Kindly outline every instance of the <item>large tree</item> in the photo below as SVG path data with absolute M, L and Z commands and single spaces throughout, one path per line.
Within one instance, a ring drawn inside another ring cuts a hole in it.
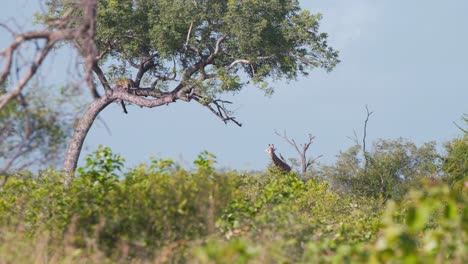
M 97 115 L 112 102 L 120 102 L 126 114 L 126 103 L 145 107 L 156 107 L 173 103 L 180 100 L 197 102 L 208 109 L 223 121 L 241 125 L 225 106 L 227 102 L 222 99 L 223 94 L 238 91 L 249 83 L 271 92 L 268 81 L 279 79 L 291 80 L 308 73 L 312 69 L 318 67 L 331 71 L 338 62 L 338 53 L 327 45 L 327 34 L 319 32 L 320 13 L 315 15 L 300 8 L 298 1 L 290 0 L 101 0 L 82 0 L 82 8 L 77 8 L 76 1 L 52 0 L 47 2 L 49 13 L 41 19 L 53 31 L 61 30 L 62 24 L 56 25 L 52 22 L 66 19 L 79 22 L 66 24 L 79 27 L 82 20 L 88 25 L 81 30 L 87 37 L 62 39 L 82 54 L 87 70 L 91 72 L 100 85 L 89 82 L 93 99 L 76 125 L 65 158 L 63 169 L 68 173 L 75 170 L 84 140 Z M 95 41 L 90 41 L 90 33 Z

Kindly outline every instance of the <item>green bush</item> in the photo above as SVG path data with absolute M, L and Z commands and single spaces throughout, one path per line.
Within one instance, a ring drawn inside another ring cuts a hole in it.
M 442 158 L 437 152 L 435 142 L 429 142 L 418 146 L 414 143 L 402 138 L 394 140 L 385 140 L 381 139 L 374 142 L 371 149 L 367 151 L 363 154 L 360 145 L 356 145 L 343 152 L 338 153 L 336 163 L 332 165 L 324 166 L 318 172 L 319 176 L 331 182 L 334 190 L 358 196 L 365 196 L 379 198 L 398 200 L 403 198 L 411 186 L 417 186 L 420 180 L 425 178 L 437 176 L 442 166 Z
M 465 186 L 468 181 L 468 135 L 466 135 L 462 138 L 456 139 L 446 144 L 446 148 L 448 153 L 443 166 L 445 173 L 446 171 L 445 180 L 455 189 L 461 191 Z
M 0 191 L 0 262 L 15 263 L 64 263 L 146 263 L 150 262 L 205 263 L 406 263 L 468 263 L 468 235 L 467 180 L 459 161 L 466 149 L 457 141 L 448 153 L 444 166 L 448 183 L 429 177 L 420 177 L 418 187 L 409 187 L 401 199 L 385 201 L 382 197 L 343 192 L 331 187 L 328 181 L 314 179 L 304 182 L 294 173 L 284 174 L 274 170 L 258 173 L 239 173 L 231 171 L 220 171 L 215 168 L 216 156 L 203 151 L 194 162 L 195 168 L 191 170 L 183 169 L 170 159 L 151 159 L 148 164 L 141 164 L 124 172 L 122 157 L 113 153 L 109 148 L 101 147 L 87 157 L 86 164 L 68 184 L 64 184 L 64 175 L 51 170 L 43 171 L 38 174 L 24 173 L 12 177 Z M 345 168 L 343 164 L 335 168 Z

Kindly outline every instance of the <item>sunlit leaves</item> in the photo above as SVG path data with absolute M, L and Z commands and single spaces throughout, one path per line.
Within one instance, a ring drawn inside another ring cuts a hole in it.
M 216 75 L 209 84 L 197 85 L 201 93 L 206 89 L 217 94 L 227 91 L 237 91 L 247 83 L 241 79 L 253 79 L 253 83 L 266 90 L 272 80 L 281 79 L 294 79 L 299 75 L 305 75 L 314 68 L 319 67 L 329 71 L 339 62 L 338 53 L 326 44 L 327 34 L 319 32 L 320 13 L 315 15 L 301 9 L 298 1 L 275 0 L 271 1 L 261 0 L 236 1 L 213 0 L 209 1 L 169 0 L 140 0 L 136 1 L 116 0 L 99 0 L 98 7 L 96 42 L 100 53 L 108 50 L 106 57 L 110 68 L 105 70 L 127 75 L 131 74 L 132 67 L 127 62 L 131 61 L 138 63 L 143 59 L 156 54 L 153 75 L 162 77 L 167 73 L 163 68 L 174 63 L 178 70 L 183 72 L 200 60 L 207 58 L 215 52 L 219 38 L 224 37 L 215 59 L 211 64 L 217 68 L 212 73 Z M 50 14 L 62 9 L 58 0 L 50 0 Z M 249 64 L 231 64 L 237 60 L 248 60 Z M 197 82 L 193 75 L 189 82 Z M 219 86 L 214 90 L 211 86 Z M 201 68 L 197 74 L 203 72 Z
M 223 262 L 234 259 L 242 263 L 264 263 L 283 262 L 306 263 L 465 263 L 467 259 L 468 219 L 467 194 L 438 181 L 421 181 L 419 185 L 410 189 L 400 201 L 378 199 L 364 196 L 350 195 L 334 192 L 327 181 L 319 182 L 312 180 L 304 182 L 294 173 L 285 174 L 273 171 L 261 173 L 240 173 L 215 169 L 216 157 L 207 151 L 202 152 L 194 162 L 195 167 L 190 170 L 181 169 L 172 159 L 152 158 L 149 164 L 142 164 L 121 173 L 123 177 L 118 178 L 113 175 L 123 168 L 123 159 L 108 148 L 100 147 L 89 158 L 87 165 L 67 186 L 62 183 L 64 178 L 60 173 L 45 171 L 38 176 L 30 174 L 14 177 L 0 192 L 0 230 L 10 232 L 19 225 L 24 227 L 29 237 L 35 238 L 46 229 L 53 239 L 44 246 L 50 250 L 62 251 L 65 243 L 62 235 L 73 227 L 73 244 L 66 246 L 84 253 L 82 260 L 97 252 L 92 258 L 105 262 L 133 261 L 137 263 L 160 258 L 162 254 L 168 261 L 181 262 L 193 261 L 210 262 Z M 4 231 L 0 236 L 0 252 L 4 253 L 8 245 L 23 243 L 30 245 L 30 240 L 10 240 L 5 244 Z M 134 247 L 139 246 L 138 251 L 122 251 L 122 247 Z M 92 253 L 86 251 L 89 246 L 86 241 L 94 241 Z M 343 155 L 350 159 L 348 165 L 353 166 L 353 155 Z
M 98 149 L 94 152 L 90 154 L 86 158 L 86 166 L 78 168 L 78 173 L 83 174 L 91 174 L 95 175 L 100 179 L 104 177 L 117 177 L 116 171 L 120 171 L 122 169 L 125 159 L 120 156 L 120 155 L 112 153 L 111 148 L 99 145 Z
M 441 185 L 420 190 L 412 190 L 401 204 L 389 203 L 384 219 L 384 225 L 380 235 L 375 245 L 376 249 L 374 257 L 380 261 L 401 261 L 408 262 L 441 263 L 445 262 L 466 260 L 467 257 L 461 244 L 466 244 L 468 239 L 466 230 L 462 230 L 467 226 L 463 219 L 467 209 L 466 200 L 466 195 L 457 194 L 444 185 Z

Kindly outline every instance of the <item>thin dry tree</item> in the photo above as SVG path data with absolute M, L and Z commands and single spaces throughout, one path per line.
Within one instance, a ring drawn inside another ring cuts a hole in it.
M 366 113 L 366 117 L 364 121 L 363 130 L 362 144 L 359 143 L 358 135 L 357 134 L 355 130 L 354 133 L 354 137 L 347 137 L 354 141 L 355 144 L 360 146 L 362 149 L 364 159 L 363 170 L 364 176 L 367 177 L 368 175 L 368 169 L 370 166 L 374 166 L 376 165 L 373 158 L 372 157 L 367 150 L 367 144 L 366 146 L 367 136 L 367 130 L 368 124 L 370 117 L 374 112 L 369 110 L 369 108 L 367 104 L 365 106 Z M 379 174 L 380 187 L 380 191 L 384 194 L 386 193 L 387 189 L 385 184 L 385 180 L 383 176 L 383 174 Z
M 369 165 L 372 161 L 367 151 L 366 145 L 367 135 L 367 130 L 368 122 L 370 117 L 374 112 L 369 110 L 367 103 L 365 106 L 366 112 L 366 118 L 364 121 L 363 132 L 362 143 L 359 142 L 359 138 L 355 129 L 353 132 L 354 136 L 352 137 L 347 137 L 355 143 L 353 144 L 360 146 L 362 150 L 364 159 L 364 173 L 367 174 L 367 169 Z
M 366 106 L 365 104 L 366 114 L 367 114 L 364 123 L 363 133 L 362 146 L 363 155 L 365 160 L 364 167 L 364 172 L 366 176 L 367 174 L 367 172 L 370 161 L 370 158 L 366 149 L 366 145 L 367 129 L 369 118 L 373 113 L 373 111 L 370 111 L 367 104 Z
M 370 165 L 374 165 L 375 166 L 374 160 L 369 154 L 369 153 L 366 148 L 367 127 L 370 116 L 375 112 L 369 110 L 368 105 L 365 105 L 366 113 L 366 118 L 364 122 L 363 135 L 362 144 L 362 148 L 364 159 L 364 175 L 367 176 L 368 174 L 368 169 Z M 385 201 L 388 199 L 387 194 L 387 187 L 385 181 L 384 175 L 381 173 L 379 173 L 380 186 L 380 190 L 382 194 L 386 196 Z
M 300 157 L 301 163 L 301 171 L 302 177 L 305 177 L 308 169 L 317 159 L 323 156 L 324 155 L 320 155 L 315 158 L 307 158 L 307 152 L 312 143 L 315 138 L 316 137 L 311 134 L 308 135 L 308 141 L 302 144 L 297 144 L 295 140 L 287 136 L 286 132 L 285 130 L 282 134 L 277 131 L 274 133 L 283 139 L 294 148 Z

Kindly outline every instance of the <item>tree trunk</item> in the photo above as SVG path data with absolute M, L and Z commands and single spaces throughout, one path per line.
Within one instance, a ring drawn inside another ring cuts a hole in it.
M 305 179 L 307 170 L 307 160 L 305 154 L 306 156 L 306 151 L 304 151 L 301 155 L 302 171 L 302 175 L 303 179 Z
M 89 105 L 85 113 L 79 120 L 74 129 L 73 137 L 70 140 L 67 151 L 65 157 L 62 170 L 71 178 L 76 169 L 79 158 L 83 144 L 88 132 L 99 113 L 113 101 L 113 99 L 107 96 L 103 96 L 95 100 Z
M 111 103 L 115 101 L 120 101 L 122 100 L 128 102 L 133 103 L 142 107 L 146 107 L 151 108 L 169 104 L 175 102 L 176 100 L 173 94 L 168 93 L 156 99 L 150 100 L 144 98 L 141 96 L 150 95 L 147 89 L 141 89 L 147 93 L 142 93 L 139 95 L 130 94 L 125 90 L 117 89 L 117 88 L 110 91 L 106 91 L 106 94 L 99 98 L 94 100 L 88 107 L 86 111 L 77 124 L 74 129 L 74 132 L 69 144 L 65 157 L 62 170 L 70 177 L 71 177 L 76 169 L 78 161 L 85 138 L 95 119 L 100 112 Z

